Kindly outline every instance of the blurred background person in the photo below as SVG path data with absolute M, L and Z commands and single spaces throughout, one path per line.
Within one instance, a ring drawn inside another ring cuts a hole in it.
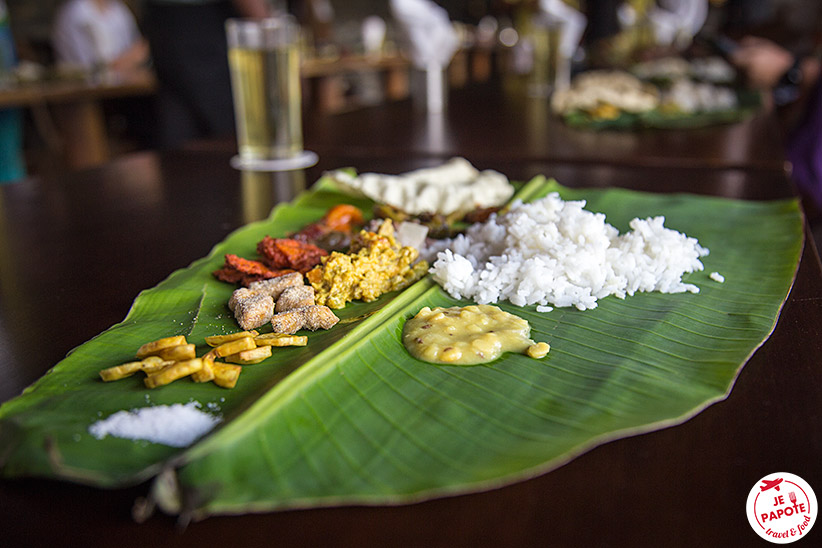
M 118 0 L 68 0 L 60 8 L 56 15 L 52 39 L 55 60 L 60 65 L 83 68 L 95 73 L 110 71 L 124 73 L 144 67 L 149 59 L 149 49 L 148 44 L 141 34 L 134 16 L 127 6 Z
M 235 129 L 225 28 L 225 20 L 231 17 L 243 17 L 260 18 L 272 13 L 271 3 L 266 0 L 146 0 L 144 4 L 144 23 L 160 87 L 158 96 L 155 144 L 160 149 L 176 148 L 193 139 L 233 136 Z
M 100 84 L 127 79 L 136 72 L 147 70 L 150 64 L 150 52 L 148 43 L 140 31 L 135 15 L 121 0 L 69 0 L 60 5 L 54 19 L 51 38 L 54 57 L 58 70 L 64 75 L 82 72 Z M 102 104 L 108 133 L 119 146 L 141 148 L 151 147 L 151 112 L 153 100 L 149 97 L 135 97 L 109 98 Z
M 795 54 L 772 40 L 748 35 L 739 41 L 739 46 L 730 58 L 743 73 L 749 85 L 769 93 L 769 98 L 779 115 L 785 131 L 785 153 L 792 166 L 792 177 L 802 197 L 806 212 L 813 223 L 817 224 L 822 213 L 822 86 L 820 82 L 820 60 L 817 54 Z

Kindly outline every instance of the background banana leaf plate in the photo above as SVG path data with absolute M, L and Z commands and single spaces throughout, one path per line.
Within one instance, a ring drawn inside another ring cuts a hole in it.
M 152 496 L 164 509 L 198 519 L 211 515 L 342 504 L 395 504 L 492 488 L 547 472 L 600 443 L 682 422 L 727 396 L 741 367 L 772 331 L 791 286 L 803 244 L 803 221 L 797 201 L 746 202 L 690 195 L 652 195 L 617 189 L 597 190 L 568 189 L 538 177 L 518 193 L 527 201 L 557 190 L 566 199 L 587 199 L 589 210 L 604 212 L 609 222 L 624 232 L 631 218 L 664 215 L 668 227 L 687 233 L 712 251 L 703 261 L 706 269 L 684 278 L 700 287 L 699 294 L 640 294 L 625 299 L 605 298 L 594 310 L 558 309 L 546 314 L 504 303 L 499 306 L 530 321 L 533 340 L 550 342 L 552 350 L 543 360 L 508 354 L 491 364 L 469 367 L 431 365 L 411 358 L 401 344 L 402 324 L 422 307 L 467 304 L 453 300 L 428 278 L 372 303 L 353 303 L 337 313 L 343 320 L 331 330 L 310 333 L 307 347 L 277 349 L 274 358 L 245 368 L 235 389 L 182 381 L 148 391 L 137 376 L 112 383 L 100 382 L 98 370 L 130 360 L 142 342 L 182 333 L 204 353 L 204 336 L 238 330 L 225 305 L 234 287 L 212 278 L 227 252 L 254 258 L 256 244 L 264 235 L 281 236 L 321 217 L 330 205 L 347 201 L 370 211 L 372 203 L 338 193 L 327 181 L 319 181 L 311 192 L 275 209 L 268 220 L 238 229 L 202 259 L 174 273 L 156 287 L 140 293 L 126 319 L 77 348 L 20 396 L 0 406 L 0 470 L 5 477 L 42 476 L 113 488 L 153 479 Z M 92 423 L 120 410 L 192 401 L 224 419 L 216 429 L 185 449 L 109 436 L 98 440 L 87 432 Z M 713 270 L 725 275 L 725 284 L 708 278 Z
M 565 121 L 569 126 L 581 129 L 602 130 L 632 130 L 644 128 L 651 129 L 695 129 L 740 122 L 754 115 L 762 106 L 760 94 L 753 90 L 741 88 L 736 90 L 738 103 L 736 108 L 711 111 L 703 111 L 692 113 L 668 112 L 658 109 L 639 114 L 629 113 L 624 112 L 614 119 L 595 119 L 586 113 L 577 111 L 564 116 Z

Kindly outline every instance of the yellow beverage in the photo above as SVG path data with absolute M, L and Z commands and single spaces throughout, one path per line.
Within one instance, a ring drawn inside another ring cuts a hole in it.
M 268 49 L 249 47 L 230 47 L 228 52 L 233 92 L 238 144 L 240 156 L 249 159 L 272 159 L 293 157 L 303 150 L 303 142 L 301 120 L 301 96 L 299 66 L 299 52 L 297 43 L 278 44 Z
M 531 94 L 540 96 L 550 94 L 556 82 L 559 58 L 560 29 L 557 25 L 543 24 L 537 24 L 532 27 L 530 37 L 533 47 L 533 66 L 530 78 L 529 87 Z

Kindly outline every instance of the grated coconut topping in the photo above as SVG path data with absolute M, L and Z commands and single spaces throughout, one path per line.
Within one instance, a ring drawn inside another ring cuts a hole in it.
M 97 421 L 89 427 L 89 433 L 99 440 L 108 435 L 122 438 L 147 441 L 175 447 L 186 447 L 208 432 L 221 421 L 220 417 L 201 411 L 199 402 L 192 401 L 186 404 L 160 405 L 116 412 L 105 419 Z

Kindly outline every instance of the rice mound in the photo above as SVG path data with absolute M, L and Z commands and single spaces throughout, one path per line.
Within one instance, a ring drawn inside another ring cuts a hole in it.
M 585 210 L 586 201 L 563 201 L 556 192 L 527 205 L 517 199 L 507 214 L 491 217 L 487 222 L 473 225 L 456 238 L 436 243 L 427 249 L 428 258 L 435 259 L 429 273 L 452 297 L 471 299 L 482 305 L 507 300 L 516 306 L 537 305 L 537 311 L 548 311 L 555 307 L 574 306 L 581 310 L 596 308 L 598 299 L 611 295 L 621 298 L 640 292 L 658 291 L 663 293 L 700 292 L 696 285 L 681 282 L 683 274 L 704 270 L 700 257 L 708 255 L 709 250 L 700 246 L 697 240 L 664 226 L 664 216 L 642 219 L 635 218 L 630 223 L 631 231 L 621 235 L 617 229 L 606 222 L 605 215 Z

